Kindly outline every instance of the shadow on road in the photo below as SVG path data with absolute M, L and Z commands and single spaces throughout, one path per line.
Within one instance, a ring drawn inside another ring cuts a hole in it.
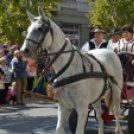
M 55 125 L 56 127 L 57 117 L 52 116 L 46 117 L 40 116 L 42 117 L 34 117 L 24 116 L 20 114 L 13 115 L 11 116 L 10 114 L 5 116 L 0 116 L 0 133 L 2 134 L 1 131 L 2 130 L 6 130 L 7 134 L 17 134 L 21 133 L 26 134 L 33 134 L 32 131 L 33 130 L 38 128 L 42 128 L 48 126 Z

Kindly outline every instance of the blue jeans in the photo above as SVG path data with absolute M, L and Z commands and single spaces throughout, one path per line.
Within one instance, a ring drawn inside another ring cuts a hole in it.
M 43 77 L 40 81 L 37 86 L 37 93 L 45 94 L 44 93 L 44 89 L 45 77 Z
M 47 75 L 46 76 L 48 83 L 51 78 L 53 76 L 51 74 L 49 74 Z

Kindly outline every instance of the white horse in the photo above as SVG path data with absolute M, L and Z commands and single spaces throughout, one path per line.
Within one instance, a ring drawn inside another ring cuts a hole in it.
M 83 79 L 79 81 L 59 87 L 54 89 L 57 95 L 57 99 L 59 103 L 58 108 L 58 120 L 56 130 L 56 134 L 65 134 L 64 128 L 66 123 L 67 122 L 72 109 L 75 108 L 78 114 L 78 119 L 76 131 L 76 134 L 84 134 L 84 128 L 88 113 L 88 105 L 93 102 L 97 100 L 101 93 L 103 89 L 104 84 L 104 80 L 101 78 L 89 78 L 87 79 Z M 29 12 L 27 14 L 31 22 L 31 24 L 28 29 L 28 33 L 23 45 L 21 48 L 21 52 L 26 56 L 24 57 L 30 57 L 34 51 L 38 49 L 40 52 L 40 48 L 45 49 L 50 53 L 54 53 L 59 51 L 65 43 L 65 36 L 63 32 L 59 28 L 56 24 L 46 17 L 43 9 L 39 6 L 38 11 L 39 17 L 36 17 Z M 112 86 L 113 97 L 115 114 L 116 116 L 116 125 L 115 134 L 121 134 L 123 133 L 121 129 L 119 120 L 120 110 L 120 94 L 121 92 L 119 88 L 120 86 L 122 89 L 122 69 L 121 64 L 119 59 L 114 52 L 106 49 L 96 50 L 92 51 L 92 53 L 105 67 L 109 74 L 113 76 L 118 83 L 119 87 L 116 84 L 112 83 L 110 79 L 108 79 Z M 82 61 L 79 53 L 75 51 L 74 57 L 70 65 L 66 71 L 57 78 L 57 81 L 61 80 L 64 78 L 81 73 L 83 72 Z M 97 102 L 93 104 L 93 106 L 97 113 L 97 117 L 99 122 L 99 134 L 103 134 L 103 121 L 101 118 L 102 111 L 101 106 L 101 100 L 110 92 L 109 88 Z M 62 53 L 53 64 L 53 66 L 57 72 L 67 63 L 70 57 L 71 51 L 67 53 Z M 87 57 L 93 65 L 95 71 L 101 72 L 100 65 L 91 57 Z M 70 41 L 66 38 L 67 45 L 64 51 L 72 50 Z M 90 71 L 89 65 L 88 63 L 84 63 L 86 67 L 87 71 Z M 51 59 L 52 59 L 56 56 L 52 54 Z

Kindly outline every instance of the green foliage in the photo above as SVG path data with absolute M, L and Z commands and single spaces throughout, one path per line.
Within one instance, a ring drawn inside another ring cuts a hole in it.
M 112 29 L 116 28 L 120 28 L 126 24 L 134 25 L 134 15 L 133 11 L 134 7 L 134 0 L 95 0 L 95 2 L 91 1 L 93 0 L 88 0 L 90 7 L 91 5 L 91 10 L 88 15 L 88 19 L 90 20 L 93 27 L 100 26 L 104 28 L 104 30 L 109 32 Z
M 38 15 L 38 10 L 37 12 L 38 6 L 41 6 L 43 9 L 47 17 L 48 16 L 50 19 L 51 17 L 50 9 L 55 8 L 57 8 L 57 3 L 61 2 L 63 0 L 1 0 L 0 5 L 0 32 L 1 34 L 2 32 L 6 35 L 0 40 L 10 40 L 12 43 L 17 42 L 21 45 L 23 43 L 24 37 L 23 37 L 19 34 L 18 27 L 22 27 L 26 33 L 26 30 L 29 24 L 29 21 L 26 12 L 26 10 L 28 10 L 35 15 Z

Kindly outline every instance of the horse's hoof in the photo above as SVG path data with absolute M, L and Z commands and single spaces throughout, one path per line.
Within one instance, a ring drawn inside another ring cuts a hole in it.
M 123 131 L 121 130 L 119 131 L 115 131 L 115 134 L 123 134 Z
M 60 128 L 56 128 L 56 134 L 65 134 L 65 133 L 64 129 Z

